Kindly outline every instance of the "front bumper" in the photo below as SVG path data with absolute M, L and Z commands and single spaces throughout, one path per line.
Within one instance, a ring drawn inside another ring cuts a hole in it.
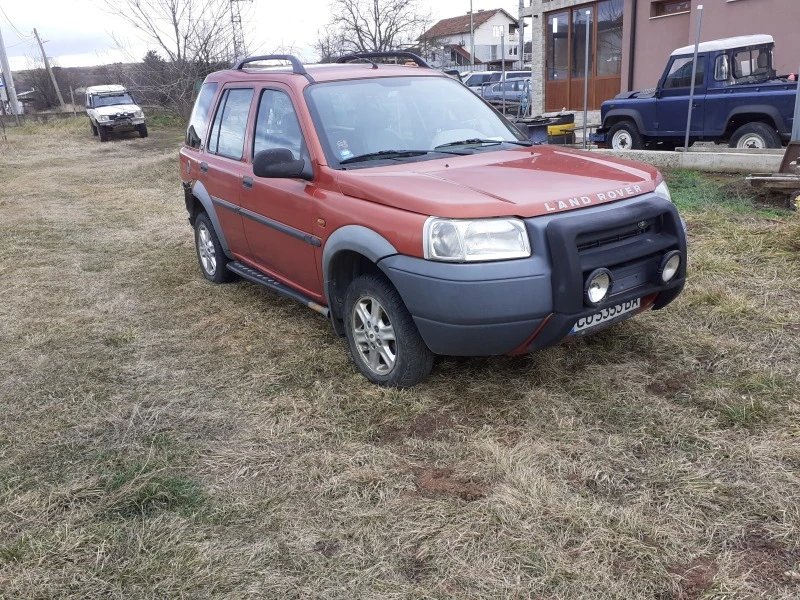
M 686 238 L 681 219 L 672 203 L 651 194 L 619 202 L 557 215 L 542 216 L 525 220 L 532 246 L 532 256 L 525 259 L 485 263 L 457 264 L 436 262 L 400 255 L 388 257 L 379 263 L 402 297 L 428 347 L 438 355 L 483 356 L 531 351 L 557 344 L 566 337 L 577 320 L 596 313 L 603 308 L 637 298 L 642 298 L 642 309 L 664 307 L 679 295 L 685 283 L 686 263 Z M 615 281 L 610 297 L 598 307 L 587 307 L 583 300 L 584 281 L 590 272 L 599 267 L 609 268 Z M 664 285 L 659 279 L 658 267 L 661 257 L 673 250 L 680 250 L 682 257 L 681 268 L 673 280 Z
M 134 128 L 137 126 L 145 123 L 145 118 L 129 118 L 131 119 L 126 119 L 106 121 L 97 121 L 97 125 L 113 129 Z

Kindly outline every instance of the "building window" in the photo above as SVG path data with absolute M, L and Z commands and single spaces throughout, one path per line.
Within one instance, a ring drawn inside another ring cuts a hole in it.
M 588 62 L 588 69 L 591 77 L 593 64 L 594 14 L 594 7 L 583 7 L 578 9 L 573 9 L 572 14 L 571 59 L 571 77 L 583 79 L 586 67 L 585 60 L 586 56 L 587 28 L 589 29 Z
M 503 26 L 499 25 L 495 25 L 492 29 L 492 33 L 493 37 L 498 38 L 502 36 L 503 34 Z
M 498 45 L 494 45 L 490 46 L 490 60 L 497 60 L 498 49 Z
M 691 9 L 691 0 L 659 0 L 651 3 L 651 17 L 657 17 L 689 12 Z
M 565 11 L 548 15 L 547 20 L 547 55 L 546 59 L 547 65 L 547 80 L 567 80 L 569 67 L 569 13 Z
M 597 34 L 597 69 L 596 73 L 597 77 L 612 76 L 621 76 L 621 70 L 623 30 L 623 16 L 624 0 L 605 0 L 598 3 L 597 10 L 598 27 Z

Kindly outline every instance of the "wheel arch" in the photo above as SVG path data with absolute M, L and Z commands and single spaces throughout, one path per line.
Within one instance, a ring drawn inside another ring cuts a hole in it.
M 632 121 L 636 126 L 640 134 L 644 136 L 645 132 L 644 125 L 640 114 L 636 111 L 628 109 L 613 109 L 608 112 L 603 121 L 603 129 L 609 129 L 615 125 L 624 121 Z
M 729 139 L 738 128 L 748 123 L 757 122 L 763 123 L 773 128 L 780 134 L 785 128 L 784 120 L 777 108 L 769 105 L 749 105 L 738 107 L 732 110 L 727 119 L 725 132 L 725 136 Z
M 191 184 L 184 184 L 185 203 L 189 218 L 190 223 L 193 227 L 197 216 L 201 212 L 208 214 L 220 243 L 226 256 L 231 259 L 234 258 L 231 252 L 217 213 L 210 195 L 201 181 L 196 181 Z
M 379 260 L 398 253 L 395 247 L 379 233 L 360 225 L 347 225 L 336 230 L 326 241 L 322 255 L 322 264 L 324 288 L 325 294 L 331 314 L 331 321 L 337 334 L 344 335 L 343 316 L 344 298 L 349 284 L 358 276 L 367 273 L 385 274 L 379 266 Z

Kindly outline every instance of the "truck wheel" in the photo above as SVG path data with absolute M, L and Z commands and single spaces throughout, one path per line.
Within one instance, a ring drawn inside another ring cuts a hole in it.
M 144 138 L 148 137 L 148 134 L 147 125 L 143 123 L 144 124 L 141 124 L 136 126 L 136 130 L 138 131 L 140 138 Z
M 789 200 L 789 209 L 796 212 L 800 212 L 800 191 L 796 191 L 791 194 Z
M 227 269 L 228 259 L 223 250 L 210 219 L 205 212 L 196 217 L 194 226 L 195 230 L 195 242 L 198 260 L 201 271 L 205 278 L 215 283 L 224 283 L 232 280 L 234 274 Z
M 759 122 L 753 122 L 741 126 L 735 131 L 730 140 L 729 147 L 734 148 L 756 149 L 771 148 L 781 148 L 782 144 L 781 140 L 776 131 L 766 124 Z
M 383 277 L 370 274 L 356 277 L 348 288 L 345 297 L 345 331 L 351 355 L 357 367 L 368 380 L 381 386 L 406 388 L 414 386 L 425 378 L 432 370 L 434 355 L 424 343 L 412 318 L 395 288 Z
M 644 140 L 634 122 L 628 121 L 622 121 L 611 127 L 608 134 L 608 139 L 610 140 L 609 147 L 615 150 L 636 150 L 644 148 Z
M 98 125 L 97 127 L 99 136 L 100 142 L 107 142 L 108 140 L 108 130 L 106 127 Z
M 90 118 L 89 122 L 90 126 L 90 130 L 93 136 L 98 136 L 98 130 Z

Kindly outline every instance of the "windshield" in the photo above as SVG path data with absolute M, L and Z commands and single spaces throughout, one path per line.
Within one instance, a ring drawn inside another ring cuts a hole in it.
M 450 78 L 438 77 L 392 77 L 331 82 L 312 85 L 307 88 L 307 97 L 317 131 L 329 164 L 335 168 L 343 163 L 352 164 L 356 158 L 370 155 L 376 158 L 360 166 L 373 166 L 383 160 L 421 160 L 441 158 L 445 150 L 451 154 L 506 149 L 526 141 L 525 137 L 465 86 Z
M 107 106 L 129 104 L 135 104 L 135 103 L 131 96 L 127 93 L 123 92 L 118 94 L 110 95 L 94 96 L 93 103 L 93 107 Z

